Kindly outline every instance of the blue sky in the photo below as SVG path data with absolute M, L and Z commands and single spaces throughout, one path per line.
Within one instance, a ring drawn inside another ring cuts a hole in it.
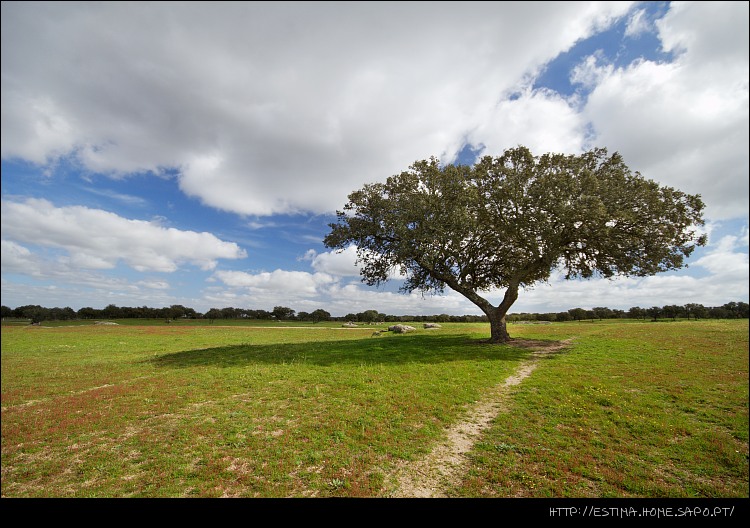
M 565 281 L 560 276 L 521 293 L 511 312 L 551 312 L 598 306 L 623 309 L 695 302 L 710 306 L 748 299 L 748 2 L 304 2 L 78 3 L 2 2 L 2 304 L 82 307 L 187 305 L 200 312 L 228 306 L 269 310 L 278 305 L 309 312 L 322 307 L 337 316 L 373 309 L 390 314 L 475 314 L 480 310 L 453 291 L 440 296 L 398 294 L 398 279 L 378 289 L 360 282 L 352 251 L 334 255 L 321 242 L 349 192 L 405 170 L 413 161 L 437 155 L 444 162 L 471 163 L 477 154 L 500 155 L 504 149 L 524 144 L 535 152 L 579 153 L 598 145 L 621 153 L 630 167 L 650 179 L 704 197 L 709 244 L 693 253 L 686 269 L 641 279 Z M 497 303 L 503 292 L 487 293 Z

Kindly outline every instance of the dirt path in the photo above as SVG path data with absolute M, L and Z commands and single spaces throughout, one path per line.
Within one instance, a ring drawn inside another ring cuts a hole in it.
M 538 359 L 544 355 L 559 351 L 567 347 L 571 341 L 552 342 L 523 340 L 513 340 L 512 345 L 534 349 L 531 358 L 522 363 L 516 372 L 491 390 L 484 399 L 468 409 L 466 418 L 449 429 L 445 440 L 423 459 L 403 464 L 391 478 L 391 486 L 395 489 L 389 496 L 395 498 L 430 498 L 446 497 L 445 490 L 459 483 L 468 462 L 466 455 L 499 413 L 506 410 L 504 402 L 508 388 L 519 384 L 534 371 L 537 365 Z

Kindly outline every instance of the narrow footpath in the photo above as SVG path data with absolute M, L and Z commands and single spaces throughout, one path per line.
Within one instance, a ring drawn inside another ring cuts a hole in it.
M 540 357 L 562 350 L 570 344 L 570 340 L 558 342 L 536 341 L 518 339 L 513 341 L 512 345 L 533 349 L 531 357 L 520 365 L 516 372 L 491 390 L 483 400 L 478 402 L 467 411 L 466 418 L 449 429 L 446 433 L 446 439 L 424 458 L 413 462 L 403 464 L 390 479 L 392 492 L 388 496 L 394 498 L 445 498 L 447 490 L 458 484 L 468 468 L 468 459 L 466 455 L 480 438 L 483 432 L 490 427 L 496 416 L 505 410 L 505 401 L 509 388 L 519 384 L 532 373 L 537 366 Z

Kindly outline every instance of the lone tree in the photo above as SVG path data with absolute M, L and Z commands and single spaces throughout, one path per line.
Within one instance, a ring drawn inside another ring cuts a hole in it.
M 475 165 L 440 165 L 436 157 L 415 162 L 408 170 L 388 178 L 385 183 L 366 184 L 362 189 L 352 192 L 324 241 L 325 246 L 341 251 L 355 244 L 363 282 L 373 286 L 386 282 L 396 269 L 406 278 L 400 290 L 442 293 L 447 286 L 466 297 L 487 315 L 491 329 L 491 343 L 509 342 L 505 316 L 517 298 L 520 289 L 548 279 L 554 269 L 564 270 L 566 279 L 622 276 L 647 276 L 685 266 L 682 260 L 707 241 L 705 235 L 698 234 L 697 227 L 704 225 L 701 195 L 691 195 L 658 184 L 630 171 L 618 153 L 608 156 L 606 148 L 593 149 L 580 155 L 547 154 L 535 158 L 527 147 L 508 148 L 500 157 L 483 156 Z M 505 289 L 503 300 L 496 307 L 480 294 L 495 289 Z

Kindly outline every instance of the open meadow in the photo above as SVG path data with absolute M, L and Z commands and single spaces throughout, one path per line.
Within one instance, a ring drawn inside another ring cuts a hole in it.
M 509 325 L 509 333 L 530 346 L 488 345 L 488 324 L 448 323 L 402 335 L 384 331 L 388 324 L 343 328 L 340 323 L 291 323 L 195 324 L 154 320 L 105 325 L 77 322 L 48 326 L 2 324 L 2 497 L 391 497 L 399 494 L 397 474 L 427 456 L 481 401 L 502 400 L 485 428 L 465 452 L 461 469 L 440 485 L 444 497 L 494 497 L 748 498 L 748 320 L 650 321 L 617 320 Z M 534 343 L 560 344 L 560 349 L 544 355 L 535 354 Z M 524 377 L 505 383 L 526 368 Z

